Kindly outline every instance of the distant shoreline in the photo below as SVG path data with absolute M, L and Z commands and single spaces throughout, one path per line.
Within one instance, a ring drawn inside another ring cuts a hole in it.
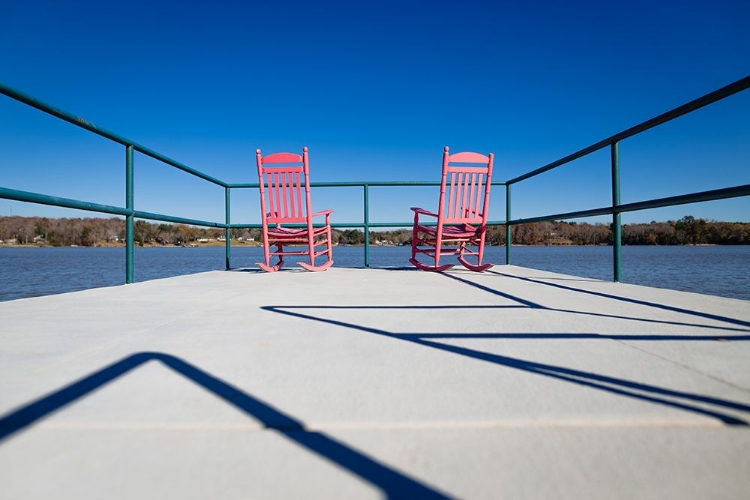
M 125 244 L 100 244 L 89 246 L 76 245 L 62 246 L 27 244 L 0 244 L 0 249 L 7 248 L 22 248 L 26 249 L 49 248 L 125 248 Z M 135 248 L 220 248 L 225 247 L 224 241 L 215 243 L 205 243 L 185 245 L 169 245 L 147 244 L 142 245 L 136 244 Z M 717 244 L 674 244 L 670 245 L 650 244 L 622 244 L 623 247 L 629 246 L 636 247 L 676 247 L 680 246 L 689 247 L 739 246 L 748 246 L 748 244 L 729 244 L 725 245 Z M 610 247 L 613 245 L 589 244 L 548 245 L 542 244 L 534 245 L 526 244 L 512 244 L 511 247 L 591 247 L 606 246 Z M 244 247 L 245 248 L 262 248 L 262 244 L 257 243 L 231 242 L 232 248 Z M 400 247 L 410 248 L 410 245 L 383 245 L 369 244 L 370 247 Z M 348 244 L 346 245 L 334 245 L 334 247 L 364 247 L 364 244 Z M 489 247 L 503 247 L 506 245 L 486 245 Z
M 124 248 L 127 246 L 123 243 L 102 243 L 89 246 L 81 245 L 64 245 L 59 246 L 51 245 L 25 244 L 0 244 L 0 248 Z M 170 245 L 148 244 L 141 245 L 136 243 L 134 246 L 138 248 L 209 248 L 211 247 L 218 248 L 226 246 L 224 242 L 211 242 L 207 243 L 195 243 L 187 245 Z M 232 247 L 262 247 L 262 244 L 258 243 L 234 242 L 230 243 Z
M 124 220 L 116 218 L 54 219 L 0 216 L 0 245 L 33 245 L 97 247 L 123 246 L 127 233 Z M 646 224 L 623 224 L 621 230 L 622 245 L 644 246 L 676 246 L 697 244 L 724 245 L 750 244 L 750 223 L 735 223 L 711 221 L 686 216 L 679 220 Z M 262 232 L 259 228 L 232 229 L 231 233 L 217 229 L 198 228 L 181 224 L 158 224 L 138 220 L 134 226 L 132 236 L 135 243 L 143 247 L 179 247 L 183 246 L 198 247 L 224 246 L 226 237 L 231 237 L 232 247 L 261 246 Z M 612 245 L 614 236 L 609 224 L 559 221 L 521 224 L 511 227 L 511 240 L 516 245 L 543 246 L 569 246 Z M 368 231 L 371 246 L 410 246 L 413 233 L 408 228 L 388 231 Z M 337 230 L 334 225 L 331 236 L 333 244 L 359 246 L 364 245 L 365 233 L 357 229 Z M 508 231 L 504 226 L 488 226 L 486 236 L 486 245 L 504 246 Z

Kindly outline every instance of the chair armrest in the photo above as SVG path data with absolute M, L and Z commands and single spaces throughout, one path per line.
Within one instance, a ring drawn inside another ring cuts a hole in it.
M 321 216 L 325 215 L 326 216 L 330 215 L 333 211 L 334 210 L 329 209 L 327 210 L 325 210 L 313 213 L 314 214 L 311 214 L 312 217 Z
M 418 207 L 411 207 L 410 209 L 415 212 L 415 213 L 434 217 L 438 217 L 438 214 L 434 213 Z

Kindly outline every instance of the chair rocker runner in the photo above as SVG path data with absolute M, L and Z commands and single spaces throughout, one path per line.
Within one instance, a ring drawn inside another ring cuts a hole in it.
M 472 152 L 462 152 L 451 155 L 447 146 L 444 150 L 438 212 L 434 213 L 418 207 L 410 207 L 414 212 L 411 263 L 421 270 L 441 272 L 451 268 L 452 264 L 440 264 L 441 257 L 457 256 L 459 263 L 471 271 L 480 272 L 490 268 L 493 264 L 482 264 L 485 241 L 494 155 L 490 152 L 488 156 Z M 436 219 L 436 226 L 423 225 L 425 216 Z M 418 253 L 427 256 L 429 263 L 424 263 L 417 260 Z M 467 261 L 467 257 L 476 258 L 476 265 Z M 420 215 L 424 219 L 420 224 Z
M 333 210 L 328 210 L 312 213 L 309 176 L 308 149 L 304 147 L 302 156 L 292 153 L 274 153 L 263 157 L 259 148 L 256 153 L 259 182 L 264 254 L 265 262 L 256 264 L 266 272 L 277 272 L 284 264 L 284 256 L 293 255 L 309 255 L 309 263 L 299 262 L 300 266 L 310 271 L 324 271 L 333 264 L 332 255 L 330 216 Z M 314 227 L 313 218 L 325 216 L 325 226 Z M 319 266 L 315 266 L 315 258 L 327 255 L 327 260 Z M 274 255 L 279 258 L 278 262 L 271 266 L 271 259 Z M 298 247 L 290 250 L 284 247 Z M 322 250 L 315 249 L 322 246 Z

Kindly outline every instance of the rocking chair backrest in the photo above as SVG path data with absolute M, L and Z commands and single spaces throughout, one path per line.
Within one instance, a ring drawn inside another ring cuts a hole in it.
M 303 223 L 307 222 L 311 209 L 309 179 L 308 150 L 304 147 L 302 156 L 291 153 L 275 153 L 262 157 L 260 149 L 256 150 L 256 156 L 259 180 L 261 211 L 264 224 Z
M 439 225 L 447 224 L 478 224 L 485 225 L 487 221 L 494 155 L 485 156 L 479 153 L 465 152 L 449 155 L 449 148 L 445 147 L 444 151 L 439 206 Z

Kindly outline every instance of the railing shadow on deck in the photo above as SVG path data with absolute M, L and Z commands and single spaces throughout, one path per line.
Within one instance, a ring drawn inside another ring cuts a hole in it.
M 486 362 L 591 388 L 618 395 L 674 408 L 717 419 L 727 425 L 738 426 L 749 426 L 750 422 L 723 411 L 728 410 L 750 412 L 750 405 L 706 395 L 684 392 L 616 377 L 510 357 L 442 343 L 433 340 L 460 339 L 519 339 L 528 338 L 559 339 L 582 338 L 623 340 L 683 341 L 688 340 L 750 340 L 750 335 L 738 336 L 671 336 L 667 335 L 653 336 L 625 336 L 602 334 L 549 334 L 461 333 L 433 333 L 429 332 L 397 333 L 378 328 L 312 315 L 309 311 L 392 309 L 396 310 L 411 309 L 424 310 L 426 306 L 381 306 L 272 305 L 262 307 L 263 310 L 287 316 L 355 330 L 456 354 L 476 360 Z M 510 308 L 549 309 L 518 298 L 519 306 L 489 306 L 499 308 Z M 475 306 L 449 306 L 440 306 L 440 309 L 470 309 Z M 699 324 L 663 322 L 683 326 L 706 327 Z M 645 319 L 613 316 L 618 319 L 631 319 L 637 321 Z M 589 313 L 577 311 L 560 311 L 585 315 Z M 502 297 L 514 299 L 512 295 L 502 293 Z M 712 408 L 703 408 L 699 404 L 708 405 Z M 729 328 L 733 331 L 750 331 Z
M 590 311 L 580 311 L 550 307 L 532 301 L 461 277 L 453 273 L 439 273 L 440 276 L 457 281 L 490 294 L 511 300 L 522 306 L 501 306 L 506 308 L 513 307 L 520 307 L 582 315 L 670 325 L 683 326 L 741 332 L 750 332 L 750 322 L 734 318 L 687 309 L 670 305 L 573 287 L 543 280 L 518 276 L 491 270 L 484 271 L 484 276 L 491 275 L 520 280 L 565 290 L 633 304 L 732 324 L 742 328 L 663 320 L 641 317 L 615 315 Z M 585 335 L 591 338 L 606 338 L 622 340 L 646 339 L 651 340 L 727 340 L 727 337 L 707 336 L 700 338 L 692 336 L 633 336 L 590 334 L 570 334 L 582 338 L 578 335 Z M 568 280 L 579 282 L 594 282 L 598 281 L 584 278 Z M 491 308 L 500 306 L 459 306 L 466 308 Z M 742 337 L 731 336 L 731 340 L 748 340 Z M 410 308 L 428 308 L 432 306 L 406 306 Z M 433 306 L 436 308 L 450 308 L 454 306 Z M 475 273 L 468 274 L 476 276 Z
M 382 491 L 388 498 L 401 499 L 423 498 L 436 499 L 446 499 L 451 497 L 426 484 L 398 471 L 323 433 L 308 430 L 303 422 L 286 413 L 177 357 L 157 352 L 140 352 L 122 359 L 54 392 L 0 417 L 0 443 L 56 412 L 61 410 L 142 365 L 151 361 L 157 361 L 216 396 L 226 403 L 261 422 L 265 429 L 274 431 L 288 440 L 330 462 L 348 471 Z
M 491 274 L 494 274 L 498 276 L 521 280 L 568 291 L 596 296 L 604 298 L 652 308 L 659 309 L 721 322 L 737 325 L 746 329 L 738 329 L 735 331 L 750 331 L 750 322 L 734 318 L 687 309 L 666 304 L 643 300 L 573 287 L 543 280 L 519 276 L 493 271 L 487 271 Z M 451 278 L 461 281 L 471 286 L 478 287 L 493 294 L 501 294 L 502 292 L 478 284 L 452 275 L 445 275 Z M 699 326 L 723 329 L 730 329 L 723 327 L 685 324 L 685 326 Z M 643 318 L 642 321 L 654 321 L 661 322 L 658 320 L 650 320 Z M 597 315 L 597 313 L 588 313 L 586 314 Z M 563 311 L 566 312 L 576 312 L 574 311 Z

